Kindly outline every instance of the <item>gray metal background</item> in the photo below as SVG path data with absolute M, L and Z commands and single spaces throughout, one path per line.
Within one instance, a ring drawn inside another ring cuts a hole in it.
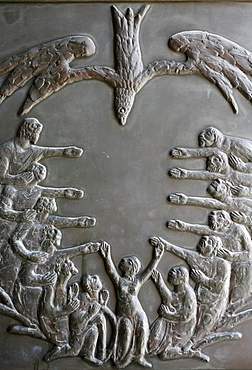
M 204 161 L 175 161 L 167 155 L 173 146 L 197 146 L 197 134 L 206 126 L 215 126 L 225 133 L 252 139 L 252 106 L 239 93 L 234 92 L 240 108 L 238 117 L 234 115 L 229 106 L 216 88 L 201 77 L 191 76 L 169 76 L 154 79 L 143 88 L 137 96 L 126 127 L 119 126 L 113 113 L 113 90 L 105 84 L 95 81 L 84 81 L 68 86 L 36 106 L 28 116 L 37 118 L 45 125 L 39 144 L 59 146 L 73 144 L 81 147 L 86 151 L 80 159 L 52 159 L 42 162 L 47 164 L 49 174 L 45 184 L 52 186 L 73 186 L 85 189 L 86 198 L 76 201 L 58 200 L 59 213 L 63 215 L 89 215 L 97 217 L 97 225 L 90 229 L 75 229 L 64 231 L 63 246 L 69 246 L 91 240 L 105 240 L 112 244 L 112 253 L 116 264 L 123 255 L 134 254 L 139 256 L 145 266 L 153 253 L 147 239 L 152 235 L 159 235 L 177 244 L 192 247 L 196 245 L 198 237 L 188 234 L 169 231 L 165 226 L 167 219 L 178 218 L 191 222 L 205 223 L 209 211 L 199 208 L 172 206 L 166 200 L 168 193 L 175 191 L 181 191 L 193 195 L 205 195 L 206 181 L 176 181 L 168 178 L 167 170 L 174 166 L 202 168 Z M 51 40 L 74 34 L 88 34 L 95 40 L 97 51 L 91 59 L 79 61 L 75 65 L 107 65 L 113 67 L 113 34 L 110 4 L 104 3 L 55 4 L 1 3 L 0 7 L 1 47 L 1 59 Z M 179 31 L 197 29 L 216 33 L 232 40 L 252 51 L 252 3 L 153 3 L 142 24 L 140 37 L 144 63 L 159 59 L 178 60 L 184 58 L 168 50 L 167 43 L 169 36 Z M 30 338 L 6 334 L 6 327 L 13 321 L 1 315 L 0 326 L 0 370 L 38 369 L 65 370 L 91 369 L 92 367 L 78 358 L 57 360 L 48 365 L 41 360 L 48 347 L 47 343 Z M 156 358 L 151 359 L 155 369 L 252 369 L 252 321 L 238 327 L 244 335 L 240 341 L 216 344 L 205 351 L 211 356 L 211 362 L 206 364 L 193 360 L 162 362 Z M 29 87 L 24 87 L 0 105 L 1 129 L 0 142 L 4 141 L 14 136 L 21 120 L 16 114 Z M 75 261 L 81 271 L 91 273 L 98 271 L 111 296 L 109 306 L 114 309 L 114 289 L 105 274 L 101 257 L 92 255 Z M 157 315 L 159 297 L 152 282 L 148 281 L 141 290 L 140 298 L 151 322 Z M 159 266 L 165 277 L 171 266 L 182 262 L 166 252 Z M 128 5 L 120 2 L 119 8 L 124 11 Z M 135 10 L 139 8 L 139 3 L 129 3 Z M 128 369 L 141 368 L 135 364 L 131 364 Z M 113 368 L 108 362 L 104 367 Z

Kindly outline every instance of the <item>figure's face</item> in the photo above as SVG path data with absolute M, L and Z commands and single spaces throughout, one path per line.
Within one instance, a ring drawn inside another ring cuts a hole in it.
M 225 170 L 227 166 L 227 162 L 225 161 L 224 156 L 217 155 L 213 155 L 209 157 L 208 156 L 206 163 L 206 167 L 207 171 L 212 172 L 220 173 L 224 170 Z
M 132 276 L 136 274 L 138 269 L 138 267 L 136 267 L 136 264 L 133 258 L 131 257 L 125 257 L 123 258 L 122 258 L 119 264 L 119 266 L 120 270 L 124 273 L 130 273 Z
M 230 187 L 229 187 L 228 183 L 221 179 L 218 179 L 214 181 L 208 186 L 207 190 L 210 195 L 217 199 L 223 200 L 227 198 L 227 197 L 231 195 Z
M 181 280 L 179 276 L 178 271 L 176 268 L 173 268 L 169 271 L 168 276 L 168 282 L 173 285 L 177 285 L 180 284 L 180 280 Z
M 200 254 L 204 256 L 211 256 L 213 254 L 214 250 L 214 246 L 212 240 L 207 236 L 205 236 L 201 238 L 197 246 L 197 249 Z
M 214 136 L 212 132 L 209 130 L 207 129 L 202 131 L 198 138 L 200 148 L 201 147 L 208 147 L 215 146 L 216 141 Z
M 62 275 L 69 276 L 76 275 L 78 272 L 78 270 L 72 261 L 68 259 L 67 259 L 62 262 L 60 271 Z
M 27 136 L 32 144 L 36 144 L 38 142 L 43 126 L 38 120 L 34 118 L 29 120 L 28 125 L 26 130 L 27 134 Z
M 88 277 L 88 283 L 92 289 L 93 290 L 95 290 L 100 291 L 102 288 L 102 284 L 99 277 L 97 275 L 93 275 Z
M 227 224 L 228 220 L 227 215 L 224 211 L 214 211 L 210 213 L 209 218 L 209 225 L 212 230 L 219 231 L 223 230 Z

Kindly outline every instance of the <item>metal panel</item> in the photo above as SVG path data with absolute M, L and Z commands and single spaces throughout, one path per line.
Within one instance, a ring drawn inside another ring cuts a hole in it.
M 202 2 L 163 2 L 147 5 L 140 3 L 73 2 L 0 3 L 1 42 L 0 81 L 1 118 L 0 173 L 1 190 L 0 203 L 1 256 L 0 265 L 0 328 L 1 336 L 0 369 L 68 370 L 94 367 L 135 369 L 152 365 L 156 369 L 251 369 L 251 225 L 251 96 L 252 86 L 250 80 L 252 55 L 251 26 L 252 8 L 250 3 Z

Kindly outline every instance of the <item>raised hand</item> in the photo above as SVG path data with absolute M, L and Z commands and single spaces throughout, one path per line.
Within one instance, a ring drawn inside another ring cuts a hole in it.
M 100 308 L 100 304 L 97 302 L 93 302 L 90 306 L 88 312 L 89 316 L 91 317 L 95 315 L 99 312 Z
M 187 157 L 187 153 L 186 149 L 177 147 L 173 149 L 172 149 L 170 153 L 170 156 L 174 158 L 185 158 Z
M 52 271 L 48 271 L 50 272 L 45 273 L 42 278 L 42 284 L 45 285 L 53 285 L 55 284 L 57 280 L 57 276 L 56 272 Z
M 80 302 L 78 298 L 74 297 L 68 304 L 66 310 L 69 314 L 75 311 L 79 308 L 80 304 Z
M 234 170 L 240 171 L 242 172 L 246 170 L 246 167 L 243 161 L 233 154 L 231 153 L 229 156 L 229 162 L 231 166 Z
M 158 245 L 154 246 L 154 258 L 159 259 L 161 258 L 164 252 L 164 247 L 163 243 L 159 243 Z
M 204 282 L 206 278 L 205 274 L 200 271 L 200 270 L 193 268 L 191 271 L 191 277 L 196 283 L 200 283 Z
M 103 242 L 93 242 L 88 246 L 88 250 L 87 253 L 95 253 L 99 251 L 101 247 L 102 243 Z
M 158 270 L 154 269 L 151 276 L 154 282 L 156 283 L 160 282 L 160 281 L 162 278 L 161 274 Z
M 64 197 L 68 199 L 78 199 L 83 198 L 84 194 L 84 192 L 85 191 L 74 188 L 69 188 L 64 191 Z
M 240 211 L 232 211 L 230 214 L 232 220 L 237 223 L 246 223 L 247 218 L 245 213 L 244 213 Z
M 232 256 L 230 252 L 230 251 L 227 250 L 227 249 L 219 247 L 217 250 L 217 256 L 222 258 L 225 259 L 229 260 Z
M 66 147 L 63 151 L 63 156 L 66 157 L 71 158 L 75 158 L 79 157 L 83 154 L 83 150 L 82 149 L 75 146 L 68 146 L 70 147 Z
M 184 169 L 180 168 L 173 168 L 171 169 L 170 169 L 168 173 L 169 173 L 170 177 L 175 178 L 182 178 L 182 179 L 187 177 L 187 173 L 188 171 Z
M 34 180 L 34 173 L 31 171 L 27 172 L 23 172 L 22 174 L 18 175 L 16 175 L 16 182 L 15 180 L 16 185 L 23 186 L 27 185 Z
M 91 227 L 95 226 L 96 222 L 96 219 L 94 217 L 82 216 L 84 217 L 79 217 L 78 220 L 78 227 Z
M 100 247 L 100 252 L 103 258 L 105 258 L 105 259 L 109 257 L 111 253 L 111 247 L 109 243 L 108 245 L 108 243 L 104 241 L 104 243 L 103 241 Z
M 108 302 L 109 298 L 109 291 L 105 289 L 102 289 L 99 294 L 100 302 L 101 305 L 106 306 Z
M 177 220 L 168 220 L 167 224 L 167 228 L 174 230 L 178 230 L 183 231 L 185 230 L 185 223 L 183 221 Z
M 23 211 L 21 218 L 21 222 L 32 221 L 35 219 L 37 212 L 35 210 L 31 209 L 26 209 L 28 210 Z
M 171 203 L 176 204 L 180 204 L 184 205 L 187 204 L 188 200 L 188 199 L 187 195 L 186 195 L 182 193 L 173 193 L 168 196 L 168 201 Z

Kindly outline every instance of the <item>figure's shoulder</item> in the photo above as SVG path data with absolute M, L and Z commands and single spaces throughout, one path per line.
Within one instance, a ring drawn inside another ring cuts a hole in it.
M 15 145 L 14 140 L 9 140 L 1 144 L 0 145 L 0 155 L 6 154 L 10 154 L 13 153 L 14 149 L 15 149 Z

